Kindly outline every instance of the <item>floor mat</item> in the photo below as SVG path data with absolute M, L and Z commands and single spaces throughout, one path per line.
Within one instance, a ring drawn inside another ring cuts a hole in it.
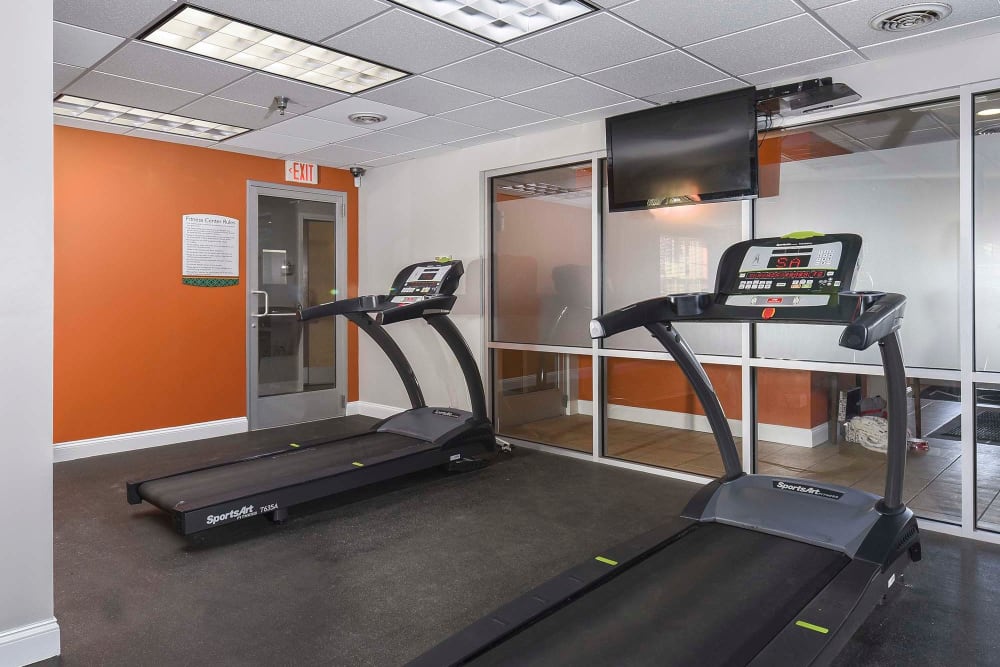
M 1000 411 L 994 410 L 982 410 L 977 413 L 976 422 L 976 438 L 978 443 L 1000 445 Z M 941 427 L 927 436 L 933 438 L 942 438 L 956 440 L 961 440 L 961 421 L 962 415 L 958 415 L 947 422 Z

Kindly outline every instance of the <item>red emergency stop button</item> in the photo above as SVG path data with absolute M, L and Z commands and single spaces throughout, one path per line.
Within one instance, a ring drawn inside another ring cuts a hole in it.
M 776 310 L 772 307 L 764 309 L 762 313 L 762 319 L 767 320 L 772 319 L 775 314 Z

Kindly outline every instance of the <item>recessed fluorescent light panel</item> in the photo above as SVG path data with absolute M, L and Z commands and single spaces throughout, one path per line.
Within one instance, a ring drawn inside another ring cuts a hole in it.
M 352 94 L 404 77 L 407 73 L 361 59 L 321 46 L 309 43 L 191 7 L 187 5 L 141 38 L 146 41 L 197 54 Z
M 579 0 L 393 0 L 399 4 L 449 24 L 499 43 L 505 42 L 569 20 L 593 11 L 593 7 Z
M 53 113 L 60 116 L 72 117 L 95 121 L 216 141 L 221 141 L 249 131 L 245 128 L 126 106 L 67 95 L 61 95 L 54 100 Z

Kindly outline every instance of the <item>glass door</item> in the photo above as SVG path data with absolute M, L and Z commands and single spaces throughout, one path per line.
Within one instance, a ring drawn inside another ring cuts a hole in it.
M 346 281 L 346 223 L 344 194 L 300 188 L 250 183 L 248 198 L 248 390 L 248 414 L 251 429 L 260 429 L 345 415 L 346 399 L 346 325 L 343 318 L 325 318 L 302 324 L 297 317 L 297 309 L 336 300 Z

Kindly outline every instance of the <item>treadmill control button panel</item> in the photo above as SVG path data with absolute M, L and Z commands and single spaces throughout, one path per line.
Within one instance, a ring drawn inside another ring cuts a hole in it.
M 828 306 L 835 301 L 837 293 L 850 289 L 853 281 L 860 241 L 855 242 L 847 235 L 818 235 L 806 239 L 780 238 L 746 242 L 742 249 L 742 255 L 727 258 L 731 263 L 726 278 L 719 287 L 726 305 L 748 307 L 775 308 Z
M 450 282 L 449 278 L 456 269 L 456 263 L 451 262 L 447 263 L 431 263 L 415 265 L 409 273 L 401 275 L 394 286 L 393 292 L 395 296 L 391 297 L 390 302 L 398 304 L 405 304 L 414 303 L 444 293 L 452 293 L 447 288 Z

